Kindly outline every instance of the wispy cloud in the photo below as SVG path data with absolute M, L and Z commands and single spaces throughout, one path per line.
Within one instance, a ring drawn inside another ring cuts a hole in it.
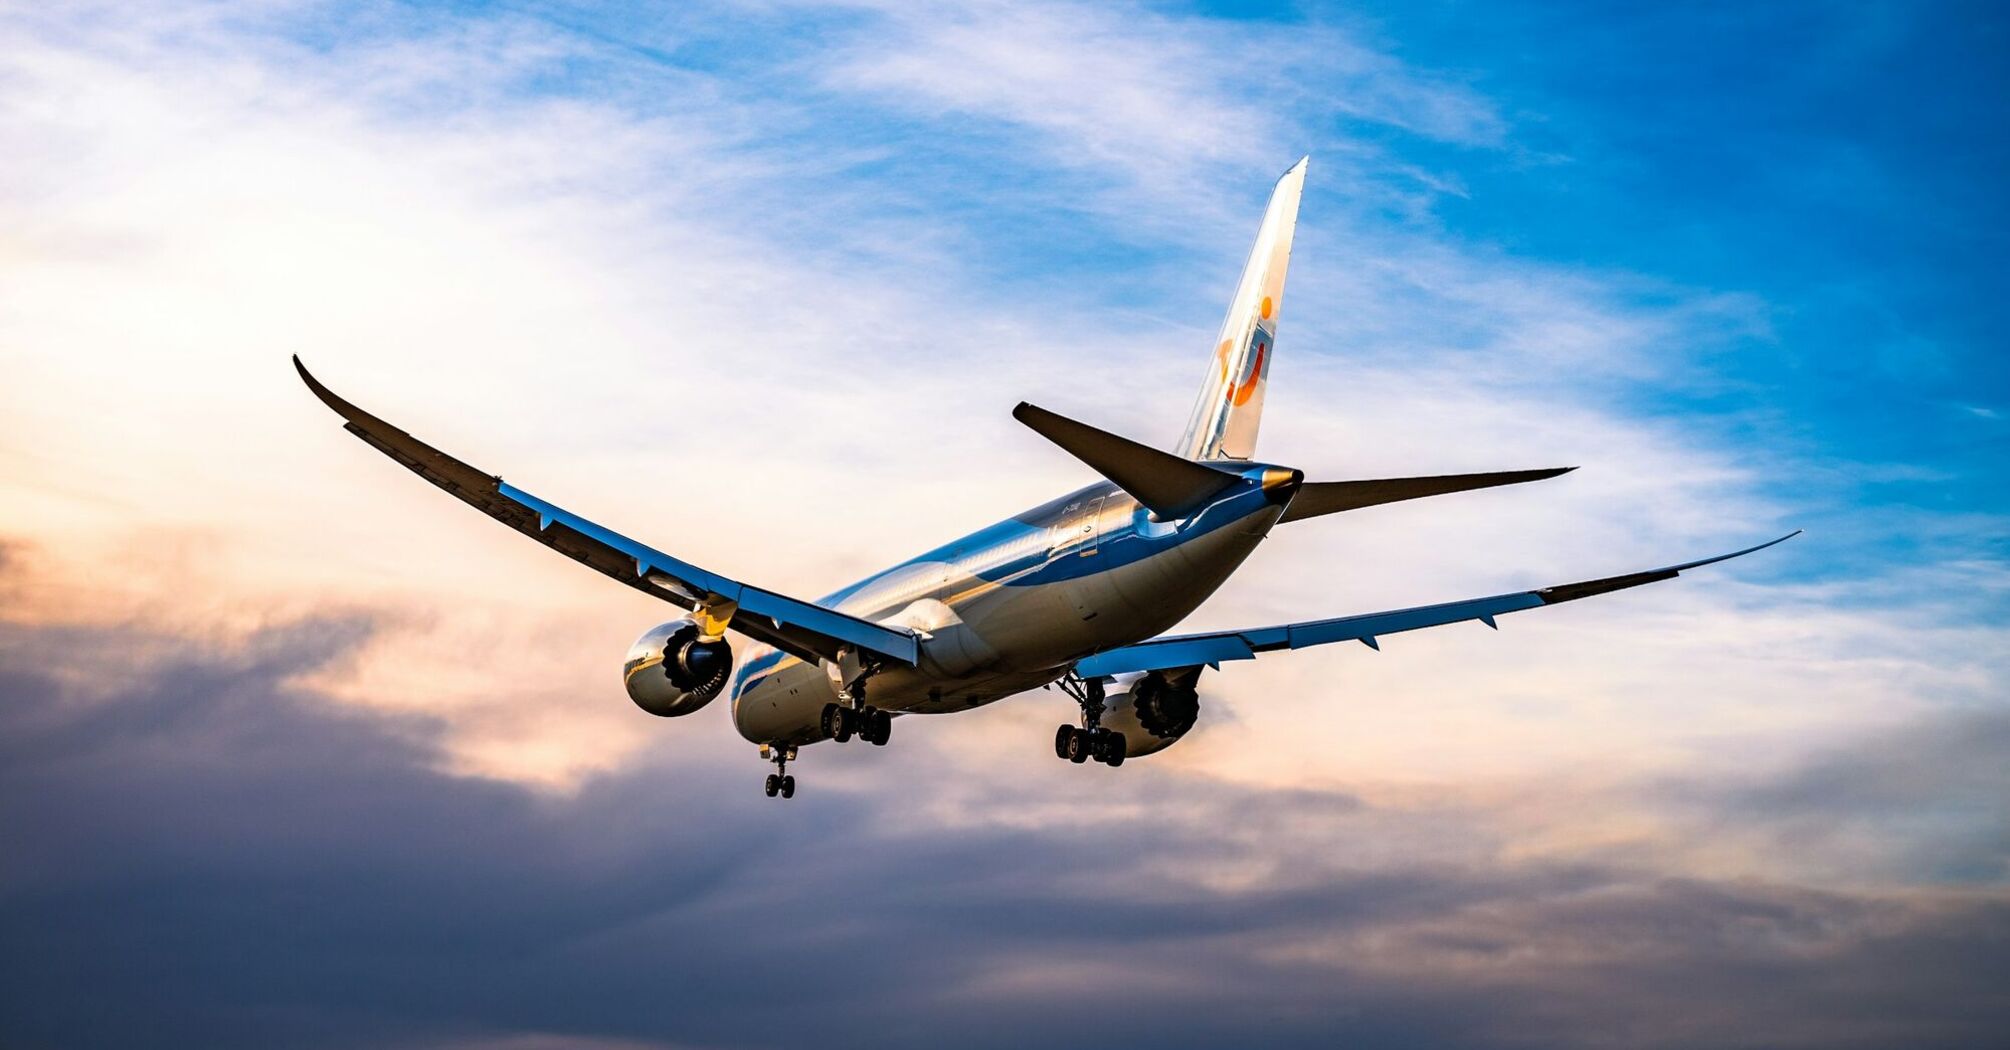
M 2 942 L 38 955 L 35 1018 L 72 1017 L 76 989 L 126 977 L 205 1039 L 535 1046 L 540 1038 L 700 1046 L 760 1041 L 729 1019 L 777 978 L 792 994 L 777 1023 L 892 1032 L 880 1007 L 813 975 L 869 963 L 1000 1045 L 1069 1040 L 1117 987 L 1159 1004 L 1144 1039 L 1217 1045 L 1233 1031 L 1399 1044 L 1612 1042 L 1957 1043 L 2000 1022 L 2000 998 L 1959 994 L 2003 954 L 2002 825 L 1988 748 L 2006 669 L 2000 518 L 1919 504 L 1871 511 L 1841 502 L 1849 485 L 1933 483 L 1812 447 L 1788 422 L 1719 409 L 1746 359 L 1792 355 L 1764 294 L 1530 253 L 1457 232 L 1439 216 L 1447 200 L 1486 202 L 1457 158 L 1520 156 L 1520 110 L 1317 14 L 1289 26 L 1109 5 L 740 5 L 661 14 L 527 7 L 492 12 L 285 5 L 9 12 L 0 23 L 0 150 L 23 161 L 0 175 L 0 482 L 8 830 L 37 849 L 0 867 Z M 669 724 L 633 712 L 611 673 L 623 642 L 668 611 L 487 525 L 346 437 L 289 374 L 297 350 L 338 390 L 472 462 L 707 565 L 810 595 L 1087 479 L 1004 413 L 1022 395 L 1152 441 L 1172 438 L 1270 175 L 1306 151 L 1315 157 L 1265 429 L 1265 452 L 1326 477 L 1583 464 L 1564 480 L 1284 529 L 1198 620 L 1241 624 L 1453 598 L 1702 556 L 1795 524 L 1817 528 L 1773 556 L 1633 594 L 1454 631 L 1211 671 L 1201 732 L 1083 795 L 1043 748 L 1064 705 L 1039 694 L 952 720 L 906 720 L 892 749 L 812 751 L 797 810 L 759 806 L 752 755 L 716 712 Z M 83 950 L 125 929 L 149 935 L 120 959 Z M 169 969 L 162 944 L 211 953 Z

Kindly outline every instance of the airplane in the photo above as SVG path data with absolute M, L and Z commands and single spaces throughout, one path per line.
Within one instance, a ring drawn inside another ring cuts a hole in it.
M 1553 478 L 1575 467 L 1369 480 L 1306 481 L 1303 471 L 1253 458 L 1308 157 L 1290 168 L 1277 183 L 1221 328 L 1185 433 L 1168 452 L 1022 402 L 1013 416 L 1099 474 L 1100 480 L 893 566 L 811 603 L 703 568 L 595 523 L 443 453 L 332 393 L 294 357 L 299 376 L 357 438 L 487 515 L 599 572 L 689 612 L 642 633 L 622 665 L 626 692 L 643 711 L 667 718 L 693 714 L 730 689 L 733 725 L 775 768 L 763 785 L 768 797 L 796 795 L 788 764 L 805 744 L 855 738 L 884 747 L 898 716 L 962 712 L 1038 688 L 1059 685 L 1080 711 L 1055 732 L 1057 758 L 1113 766 L 1164 750 L 1194 729 L 1202 672 L 1266 653 L 1354 640 L 1378 650 L 1380 637 L 1474 619 L 1498 630 L 1497 617 L 1648 584 L 1784 542 L 1798 531 L 1730 554 L 1546 588 L 1410 608 L 1234 630 L 1165 634 L 1215 592 L 1278 525 L 1400 501 Z M 728 632 L 745 638 L 738 675 Z

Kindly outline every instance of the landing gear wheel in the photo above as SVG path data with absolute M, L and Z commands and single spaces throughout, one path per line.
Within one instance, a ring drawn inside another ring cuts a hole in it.
M 1066 757 L 1070 762 L 1078 764 L 1084 763 L 1091 756 L 1092 742 L 1088 734 L 1084 731 L 1070 727 L 1071 732 L 1069 738 Z
M 837 703 L 827 703 L 821 711 L 820 726 L 822 731 L 825 736 L 833 739 L 837 738 L 842 709 Z
M 1075 727 L 1065 724 L 1058 726 L 1055 741 L 1055 749 L 1057 757 L 1066 760 L 1069 756 L 1069 746 L 1070 740 L 1075 731 Z
M 891 717 L 889 712 L 877 709 L 870 709 L 866 720 L 870 733 L 867 739 L 875 746 L 884 746 L 890 741 Z
M 1124 762 L 1127 755 L 1127 739 L 1122 733 L 1111 731 L 1106 741 L 1103 757 L 1103 761 L 1109 766 L 1113 768 L 1121 766 Z
M 1099 762 L 1106 762 L 1108 742 L 1112 734 L 1108 730 L 1097 728 L 1089 731 L 1089 747 L 1090 757 Z
M 825 709 L 824 728 L 831 739 L 841 743 L 850 739 L 857 728 L 856 717 L 852 711 L 837 704 L 828 704 Z
M 761 754 L 764 759 L 773 763 L 775 771 L 766 776 L 764 783 L 765 794 L 770 797 L 792 798 L 795 792 L 795 777 L 787 773 L 788 764 L 796 757 L 796 747 L 787 745 L 773 743 L 761 746 Z

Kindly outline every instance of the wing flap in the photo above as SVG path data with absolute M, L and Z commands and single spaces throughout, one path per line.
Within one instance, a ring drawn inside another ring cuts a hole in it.
M 321 400 L 345 419 L 345 429 L 424 479 L 507 526 L 615 580 L 688 610 L 707 601 L 723 600 L 738 603 L 730 628 L 811 662 L 833 658 L 848 644 L 909 665 L 918 661 L 918 638 L 911 632 L 891 628 L 721 576 L 638 542 L 547 502 L 436 449 L 334 394 L 307 371 L 296 355 L 293 361 L 302 379 Z
M 1099 653 L 1078 662 L 1075 671 L 1086 678 L 1204 664 L 1215 666 L 1225 660 L 1252 659 L 1259 653 L 1355 640 L 1377 648 L 1376 638 L 1385 635 L 1473 620 L 1495 626 L 1493 618 L 1501 614 L 1556 604 L 1674 578 L 1684 571 L 1749 554 L 1799 535 L 1798 530 L 1780 538 L 1731 553 L 1656 569 L 1528 591 L 1412 608 L 1249 629 L 1163 637 Z

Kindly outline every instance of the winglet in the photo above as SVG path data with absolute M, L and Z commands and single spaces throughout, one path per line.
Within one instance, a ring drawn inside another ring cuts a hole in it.
M 1555 604 L 1674 578 L 1684 571 L 1736 558 L 1768 548 L 1800 535 L 1804 531 L 1797 529 L 1787 535 L 1737 551 L 1671 566 L 1596 580 L 1567 584 L 1535 591 L 1536 596 L 1545 604 Z
M 383 430 L 402 436 L 410 437 L 404 431 L 363 410 L 335 394 L 308 371 L 298 355 L 293 354 L 292 361 L 301 379 L 318 398 L 355 428 L 365 431 Z

